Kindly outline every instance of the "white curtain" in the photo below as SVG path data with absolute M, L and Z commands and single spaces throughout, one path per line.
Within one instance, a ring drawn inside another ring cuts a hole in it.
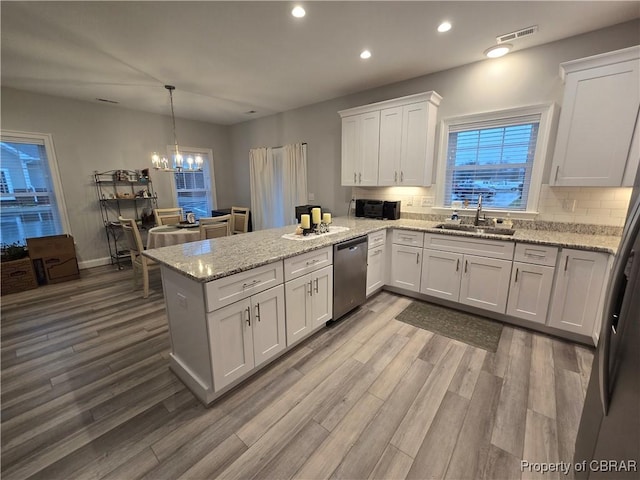
M 307 177 L 306 144 L 294 144 L 276 148 L 258 148 L 250 150 L 250 173 L 252 218 L 254 230 L 279 227 L 296 223 L 295 214 L 295 205 L 307 204 Z

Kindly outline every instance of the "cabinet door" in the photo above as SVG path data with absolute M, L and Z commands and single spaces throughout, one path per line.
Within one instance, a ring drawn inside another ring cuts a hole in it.
M 251 303 L 249 299 L 245 299 L 208 314 L 209 337 L 213 368 L 214 390 L 218 391 L 250 371 L 254 366 L 254 360 L 251 318 Z
M 551 184 L 558 186 L 621 186 L 640 102 L 639 76 L 640 64 L 638 59 L 614 64 L 572 72 L 567 75 L 554 157 Z
M 506 314 L 515 317 L 543 324 L 545 323 L 549 306 L 554 272 L 554 267 L 515 262 L 513 263 L 507 308 Z
M 310 334 L 313 327 L 311 318 L 311 303 L 307 300 L 311 297 L 312 286 L 311 273 L 285 283 L 286 326 L 287 345 L 291 345 Z
M 260 365 L 272 357 L 286 348 L 285 312 L 284 289 L 283 285 L 278 286 L 260 293 L 251 297 L 253 339 L 254 351 L 254 362 L 256 367 Z
M 379 185 L 394 185 L 399 184 L 400 178 L 400 163 L 402 140 L 402 123 L 403 111 L 402 107 L 396 107 L 382 110 L 380 121 L 380 140 L 379 163 L 379 174 L 378 181 Z
M 496 312 L 505 313 L 506 307 L 512 262 L 504 260 L 468 255 L 464 255 L 463 262 L 464 263 L 461 283 L 460 298 L 461 303 Z
M 359 127 L 358 116 L 343 117 L 342 122 L 341 179 L 342 186 L 352 186 L 357 184 L 357 160 L 359 153 Z
M 457 302 L 459 298 L 461 274 L 463 263 L 463 255 L 459 254 L 425 249 L 423 253 L 421 284 L 420 292 L 424 294 Z
M 412 291 L 416 292 L 420 291 L 421 262 L 422 248 L 393 244 L 392 247 L 392 253 L 390 279 L 390 285 Z
M 400 185 L 407 186 L 418 186 L 426 184 L 425 177 L 425 170 L 427 167 L 427 137 L 428 107 L 426 101 L 403 107 L 402 138 L 402 152 L 400 164 Z
M 604 285 L 608 260 L 608 256 L 604 253 L 564 249 L 561 254 L 560 261 L 556 271 L 554 291 L 548 325 L 564 330 L 590 336 L 592 335 L 596 319 L 599 313 L 598 309 Z
M 322 326 L 328 321 L 332 319 L 333 309 L 333 266 L 327 266 L 311 274 L 312 286 L 312 291 L 310 299 L 311 307 L 310 311 L 312 328 L 314 330 Z
M 367 113 L 362 115 L 361 120 L 361 138 L 359 159 L 360 168 L 358 174 L 358 186 L 376 186 L 378 182 L 379 148 L 380 122 L 380 111 Z
M 369 296 L 376 291 L 381 288 L 384 284 L 385 256 L 385 245 L 368 249 L 367 260 L 366 294 L 368 296 Z

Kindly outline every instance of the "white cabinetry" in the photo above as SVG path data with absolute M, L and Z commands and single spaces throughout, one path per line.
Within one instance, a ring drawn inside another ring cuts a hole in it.
M 640 48 L 639 46 L 568 62 L 561 64 L 561 75 L 566 81 L 551 174 L 550 184 L 557 186 L 632 186 L 633 175 L 637 170 L 640 157 L 638 149 L 637 119 L 640 101 Z
M 424 238 L 424 246 L 420 292 L 424 294 L 500 313 L 505 313 L 513 255 L 513 243 L 485 240 L 469 237 L 461 237 L 427 234 Z M 475 252 L 473 255 L 464 252 Z
M 588 336 L 592 336 L 596 320 L 600 312 L 601 302 L 601 297 L 603 293 L 609 258 L 606 253 L 567 249 L 563 249 L 560 258 L 556 272 L 555 284 L 548 325 L 559 329 Z
M 378 160 L 380 124 L 380 111 L 372 111 L 356 115 L 347 116 L 342 119 L 342 166 L 341 183 L 345 186 L 376 186 L 378 181 Z
M 522 244 L 516 244 L 507 309 L 507 315 L 542 324 L 546 322 L 549 305 L 558 250 L 556 247 Z
M 280 285 L 227 306 L 208 314 L 209 335 L 213 369 L 214 390 L 220 390 L 260 365 L 286 348 L 284 297 L 284 286 Z
M 391 267 L 389 284 L 392 286 L 415 292 L 419 292 L 420 288 L 421 268 L 422 245 L 424 234 L 421 232 L 405 230 L 393 230 L 392 236 L 391 257 Z
M 338 112 L 342 118 L 342 185 L 390 185 L 423 186 L 431 185 L 432 178 L 437 111 L 441 98 L 435 91 L 418 94 L 345 110 Z M 375 175 L 368 170 L 375 165 Z M 365 125 L 365 119 L 369 119 L 369 124 Z M 379 128 L 374 131 L 375 124 Z
M 385 252 L 386 246 L 386 230 L 382 230 L 368 235 L 367 273 L 366 286 L 366 296 L 369 296 L 383 287 L 385 282 L 385 264 L 386 256 Z
M 333 281 L 332 248 L 328 247 L 290 258 L 285 260 L 285 282 L 287 347 L 306 337 L 321 327 L 332 318 L 333 304 Z

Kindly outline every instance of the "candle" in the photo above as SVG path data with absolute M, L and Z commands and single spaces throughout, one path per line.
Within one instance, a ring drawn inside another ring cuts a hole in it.
M 324 213 L 323 216 L 323 222 L 326 224 L 330 224 L 331 222 L 331 214 L 329 213 Z
M 301 217 L 301 227 L 304 229 L 309 229 L 310 227 L 310 215 L 308 214 L 302 214 Z
M 321 220 L 321 209 L 316 207 L 312 209 L 312 223 L 315 224 L 319 224 Z

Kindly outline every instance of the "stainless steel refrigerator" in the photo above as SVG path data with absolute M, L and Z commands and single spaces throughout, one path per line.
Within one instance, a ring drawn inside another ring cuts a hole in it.
M 574 465 L 575 479 L 640 479 L 640 233 L 640 170 L 636 178 L 621 242 L 615 258 L 607 293 L 600 334 L 575 445 Z

